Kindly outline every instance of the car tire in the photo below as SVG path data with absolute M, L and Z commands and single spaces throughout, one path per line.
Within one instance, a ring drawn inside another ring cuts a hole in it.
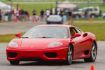
M 66 59 L 65 64 L 70 65 L 72 64 L 72 58 L 73 50 L 71 45 L 69 45 L 67 55 Z
M 10 61 L 10 64 L 13 65 L 18 65 L 19 63 L 19 61 Z
M 97 47 L 96 43 L 93 43 L 92 48 L 90 52 L 90 57 L 89 58 L 85 58 L 84 61 L 87 62 L 95 62 L 97 54 Z

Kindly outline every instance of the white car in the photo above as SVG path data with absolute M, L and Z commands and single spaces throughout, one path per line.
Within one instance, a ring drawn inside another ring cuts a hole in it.
M 47 18 L 46 22 L 47 20 L 47 24 L 63 24 L 63 18 L 59 15 L 51 15 Z

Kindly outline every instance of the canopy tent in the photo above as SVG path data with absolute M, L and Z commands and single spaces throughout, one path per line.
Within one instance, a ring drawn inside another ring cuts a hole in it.
M 78 8 L 78 6 L 69 2 L 70 1 L 63 1 L 65 2 L 58 3 L 57 8 L 64 9 L 74 10 L 74 9 Z
M 2 2 L 0 2 L 0 9 L 4 11 L 10 11 L 11 10 L 11 6 L 6 4 Z

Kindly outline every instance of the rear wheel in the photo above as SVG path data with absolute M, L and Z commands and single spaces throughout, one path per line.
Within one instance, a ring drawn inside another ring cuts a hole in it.
M 72 51 L 72 46 L 69 46 L 68 48 L 67 57 L 65 62 L 67 65 L 71 65 L 72 63 L 72 55 L 73 49 Z
M 13 65 L 18 65 L 19 63 L 19 61 L 10 61 L 10 64 Z
M 95 43 L 93 43 L 90 55 L 90 58 L 85 58 L 84 61 L 87 62 L 95 62 L 97 54 L 97 47 Z

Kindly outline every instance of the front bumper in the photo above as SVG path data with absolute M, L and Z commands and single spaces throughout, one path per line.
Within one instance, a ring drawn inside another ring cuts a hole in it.
M 50 49 L 38 50 L 22 50 L 12 49 L 8 49 L 6 50 L 7 54 L 7 59 L 10 61 L 16 60 L 23 61 L 31 61 L 42 60 L 47 61 L 60 60 L 65 60 L 67 56 L 67 49 L 69 48 L 58 48 L 56 49 L 52 48 L 54 49 Z

